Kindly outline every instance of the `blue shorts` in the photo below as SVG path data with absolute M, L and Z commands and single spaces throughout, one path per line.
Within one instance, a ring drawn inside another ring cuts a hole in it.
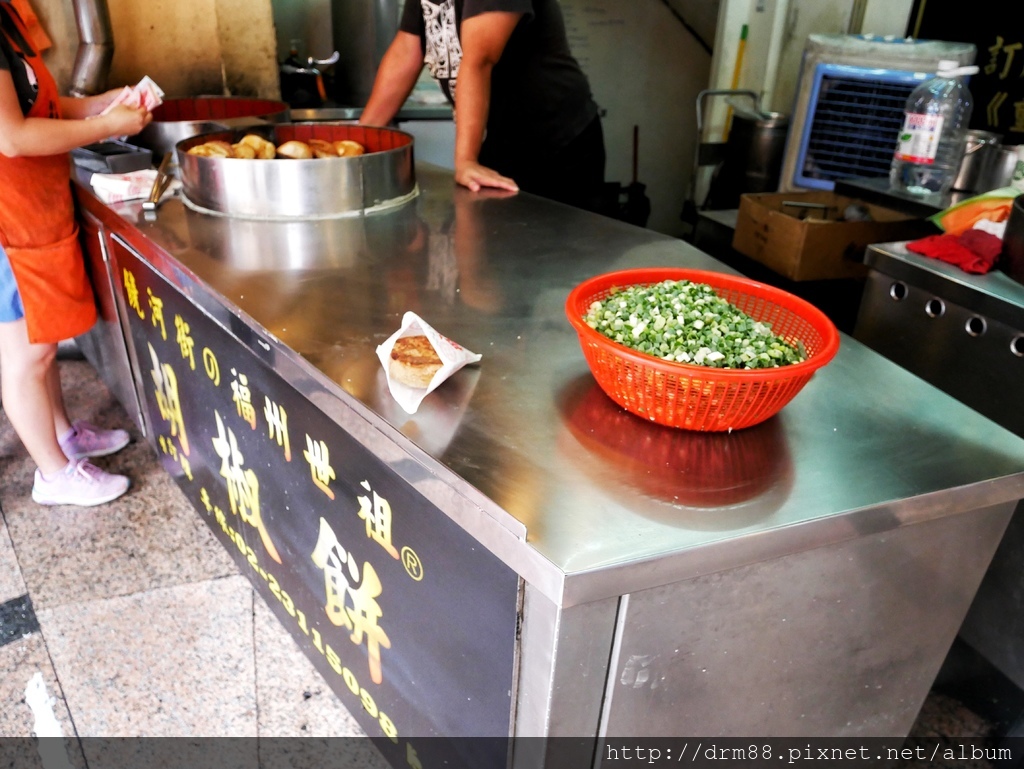
M 20 320 L 26 317 L 16 282 L 7 257 L 4 250 L 0 247 L 0 322 L 10 322 Z

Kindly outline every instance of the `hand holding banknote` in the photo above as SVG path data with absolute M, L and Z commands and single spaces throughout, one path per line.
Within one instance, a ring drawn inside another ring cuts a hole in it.
M 162 104 L 164 93 L 150 77 L 146 76 L 133 87 L 126 87 L 92 98 L 105 100 L 106 104 L 97 116 L 110 116 L 106 118 L 116 123 L 113 135 L 123 139 L 140 131 L 152 120 L 152 110 Z
M 164 93 L 160 88 L 149 76 L 145 76 L 133 87 L 125 86 L 106 107 L 101 114 L 107 114 L 117 106 L 122 105 L 135 109 L 141 108 L 149 112 L 162 104 Z

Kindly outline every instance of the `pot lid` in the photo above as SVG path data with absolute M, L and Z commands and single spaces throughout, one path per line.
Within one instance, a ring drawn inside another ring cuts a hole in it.
M 757 127 L 764 128 L 779 127 L 788 125 L 789 121 L 788 115 L 780 112 L 773 112 L 755 111 L 748 108 L 734 107 L 734 113 L 733 118 L 755 123 Z

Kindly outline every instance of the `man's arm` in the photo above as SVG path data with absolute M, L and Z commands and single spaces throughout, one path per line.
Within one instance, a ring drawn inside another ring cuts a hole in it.
M 385 53 L 377 73 L 369 99 L 360 116 L 359 123 L 365 125 L 384 126 L 395 116 L 413 89 L 423 67 L 423 57 L 420 38 L 416 35 L 403 31 L 399 31 Z
M 474 191 L 488 187 L 517 191 L 518 187 L 513 180 L 479 164 L 478 159 L 485 132 L 490 103 L 492 70 L 499 60 L 512 33 L 523 14 L 507 12 L 487 12 L 463 20 L 460 37 L 463 53 L 456 86 L 456 106 L 457 110 L 455 156 L 455 181 Z

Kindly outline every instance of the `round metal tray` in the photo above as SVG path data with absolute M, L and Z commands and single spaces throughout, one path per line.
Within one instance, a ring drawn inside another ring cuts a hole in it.
M 138 134 L 130 138 L 131 143 L 151 150 L 158 159 L 168 152 L 173 152 L 176 144 L 185 139 L 199 134 L 251 124 L 287 122 L 290 117 L 290 106 L 283 101 L 236 97 L 201 96 L 192 98 L 167 99 L 153 111 L 153 121 Z
M 317 122 L 267 125 L 203 134 L 178 142 L 176 149 L 184 202 L 194 209 L 206 213 L 260 219 L 312 219 L 371 213 L 403 204 L 417 194 L 413 161 L 413 137 L 404 132 L 386 128 Z M 191 147 L 216 139 L 234 143 L 248 133 L 256 133 L 278 145 L 290 140 L 323 139 L 329 141 L 352 139 L 366 147 L 366 154 L 354 157 L 256 160 L 205 157 L 187 154 Z

